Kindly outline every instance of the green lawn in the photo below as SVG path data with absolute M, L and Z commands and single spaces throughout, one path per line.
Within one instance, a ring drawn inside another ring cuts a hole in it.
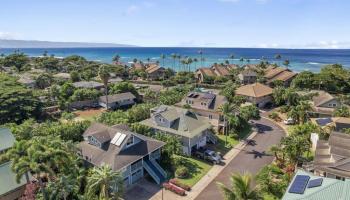
M 186 161 L 185 167 L 186 166 L 189 170 L 189 177 L 185 179 L 182 179 L 178 178 L 181 182 L 188 185 L 192 187 L 194 185 L 212 168 L 212 165 L 202 160 L 201 160 L 194 158 L 183 157 Z
M 227 145 L 225 146 L 226 137 L 227 136 L 222 134 L 218 135 L 218 143 L 214 145 L 212 145 L 212 149 L 215 151 L 219 152 L 223 155 L 224 155 L 236 145 L 239 143 L 239 139 L 244 139 L 249 136 L 252 131 L 252 127 L 250 125 L 246 125 L 244 129 L 238 133 L 238 138 L 231 135 L 228 135 L 227 138 Z

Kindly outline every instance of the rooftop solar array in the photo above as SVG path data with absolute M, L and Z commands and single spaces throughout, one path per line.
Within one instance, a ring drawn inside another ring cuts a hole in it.
M 321 119 L 316 119 L 317 124 L 321 126 L 324 126 L 332 122 L 332 119 L 330 118 L 319 118 Z
M 310 176 L 304 175 L 297 175 L 294 180 L 288 192 L 290 193 L 303 194 L 305 190 L 307 185 L 310 178 Z
M 116 146 L 120 146 L 122 142 L 123 142 L 126 137 L 126 135 L 118 132 L 113 138 L 110 143 L 116 145 Z
M 308 188 L 318 187 L 322 185 L 323 179 L 324 178 L 319 178 L 311 180 L 310 180 L 308 184 Z
M 208 99 L 214 99 L 216 95 L 211 93 L 205 93 L 203 96 L 203 98 Z

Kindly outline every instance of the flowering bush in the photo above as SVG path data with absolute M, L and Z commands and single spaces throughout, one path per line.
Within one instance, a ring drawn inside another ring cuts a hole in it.
M 191 187 L 185 184 L 180 182 L 178 179 L 174 178 L 175 179 L 170 179 L 169 182 L 170 183 L 175 185 L 187 191 L 190 191 L 191 189 Z
M 181 196 L 185 196 L 185 190 L 175 185 L 168 183 L 163 183 L 163 187 L 167 190 L 169 190 Z

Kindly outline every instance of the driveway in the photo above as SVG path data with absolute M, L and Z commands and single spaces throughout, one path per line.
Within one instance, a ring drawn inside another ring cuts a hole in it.
M 249 145 L 245 146 L 241 151 L 225 168 L 200 194 L 196 198 L 196 200 L 200 200 L 204 199 L 209 200 L 217 200 L 222 199 L 222 194 L 217 187 L 216 182 L 221 182 L 227 185 L 231 185 L 230 180 L 230 175 L 234 172 L 242 173 L 244 172 L 248 172 L 254 175 L 262 168 L 266 165 L 270 164 L 273 160 L 273 156 L 267 154 L 268 149 L 271 145 L 278 144 L 281 139 L 285 134 L 284 130 L 274 123 L 266 119 L 262 118 L 261 120 L 255 121 L 256 126 L 261 130 L 249 143 Z

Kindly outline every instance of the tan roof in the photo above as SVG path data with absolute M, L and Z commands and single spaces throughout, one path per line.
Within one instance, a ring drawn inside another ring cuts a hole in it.
M 334 120 L 333 121 L 336 123 L 350 124 L 350 118 L 344 117 L 336 117 L 332 119 Z
M 284 71 L 275 76 L 271 79 L 270 78 L 270 82 L 276 80 L 287 81 L 296 76 L 298 74 L 290 71 Z
M 237 69 L 239 68 L 239 65 L 235 64 L 230 64 L 228 65 L 227 66 L 228 70 Z
M 265 76 L 267 79 L 271 79 L 278 75 L 279 74 L 283 72 L 288 70 L 288 69 L 280 67 L 278 67 L 270 66 L 266 68 L 265 72 Z
M 222 76 L 226 76 L 230 75 L 230 73 L 227 67 L 218 65 L 214 65 L 210 68 L 215 71 L 213 72 L 217 74 L 215 75 Z
M 146 69 L 147 74 L 148 73 L 152 73 L 157 71 L 160 70 L 164 70 L 164 68 L 160 67 L 157 65 L 152 65 L 147 68 Z
M 133 68 L 137 70 L 144 70 L 145 68 L 145 66 L 143 64 L 139 63 L 133 63 Z
M 316 106 L 316 107 L 328 102 L 336 98 L 332 96 L 332 95 L 327 92 L 323 91 L 315 91 L 319 94 L 313 97 L 313 99 L 314 106 Z
M 240 87 L 236 90 L 236 94 L 239 95 L 254 97 L 261 97 L 269 95 L 271 95 L 273 91 L 273 89 L 267 86 L 260 83 L 256 83 L 252 84 L 246 85 Z
M 206 76 L 212 76 L 212 77 L 217 75 L 215 73 L 212 69 L 208 68 L 200 68 L 196 70 L 198 71 L 196 72 L 199 72 Z

